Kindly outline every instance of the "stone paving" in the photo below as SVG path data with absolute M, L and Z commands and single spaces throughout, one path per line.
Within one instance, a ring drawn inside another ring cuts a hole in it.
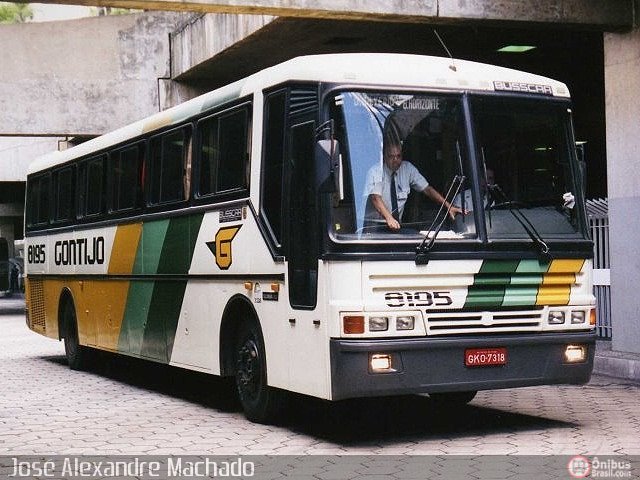
M 640 455 L 640 385 L 597 376 L 587 386 L 550 386 L 480 392 L 470 405 L 453 413 L 437 410 L 426 397 L 413 396 L 332 403 L 301 397 L 295 398 L 286 418 L 277 426 L 254 425 L 245 419 L 233 399 L 229 383 L 199 373 L 185 372 L 165 366 L 107 355 L 99 355 L 90 371 L 78 372 L 67 369 L 63 343 L 37 335 L 26 328 L 23 314 L 0 314 L 0 363 L 0 455 L 28 454 L 97 455 L 121 454 L 188 455 L 258 455 L 265 454 L 288 455 L 552 455 Z

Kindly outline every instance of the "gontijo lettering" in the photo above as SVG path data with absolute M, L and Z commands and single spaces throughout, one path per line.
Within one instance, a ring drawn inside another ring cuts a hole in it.
M 54 260 L 56 265 L 86 265 L 103 264 L 105 259 L 105 242 L 104 237 L 99 237 L 85 238 L 57 241 L 54 245 Z

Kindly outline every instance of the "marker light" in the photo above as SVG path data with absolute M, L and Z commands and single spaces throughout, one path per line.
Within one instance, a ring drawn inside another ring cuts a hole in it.
M 372 372 L 377 373 L 388 371 L 390 371 L 392 364 L 391 359 L 391 355 L 387 354 L 372 354 L 370 357 L 370 367 Z
M 564 353 L 565 363 L 581 363 L 586 361 L 587 353 L 587 347 L 583 345 L 568 345 L 566 348 Z
M 597 317 L 596 314 L 596 310 L 591 308 L 589 318 L 589 323 L 591 326 L 595 326 Z
M 360 315 L 358 316 L 345 316 L 343 322 L 344 334 L 363 334 L 365 330 L 364 325 L 364 316 Z
M 415 318 L 412 316 L 399 316 L 397 317 L 396 318 L 396 330 L 413 330 L 415 326 Z
M 369 318 L 369 331 L 384 331 L 388 330 L 389 324 L 389 318 L 382 316 L 373 316 Z
M 552 310 L 550 311 L 549 312 L 548 319 L 548 323 L 551 324 L 563 324 L 565 321 L 565 311 Z
M 572 311 L 571 314 L 571 324 L 581 324 L 585 323 L 585 312 L 583 311 Z

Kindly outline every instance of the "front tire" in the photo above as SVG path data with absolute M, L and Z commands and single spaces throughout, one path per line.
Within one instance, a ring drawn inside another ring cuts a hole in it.
M 236 347 L 236 385 L 238 396 L 247 419 L 259 423 L 271 423 L 278 417 L 284 406 L 284 392 L 269 386 L 267 382 L 267 369 L 264 342 L 258 326 L 253 322 L 245 322 L 241 328 Z
M 87 357 L 88 356 L 86 347 L 81 346 L 79 340 L 76 314 L 74 305 L 71 300 L 66 300 L 63 306 L 62 313 L 62 320 L 64 327 L 64 340 L 65 352 L 69 367 L 73 370 L 81 370 L 86 367 Z

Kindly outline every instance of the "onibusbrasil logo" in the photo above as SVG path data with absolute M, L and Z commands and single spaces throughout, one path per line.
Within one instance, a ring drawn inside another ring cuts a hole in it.
M 578 455 L 571 458 L 567 466 L 570 475 L 574 478 L 586 478 L 591 472 L 591 464 L 588 458 Z
M 591 459 L 581 455 L 578 455 L 571 458 L 568 463 L 567 468 L 570 475 L 574 478 L 617 478 L 631 478 L 631 462 L 622 457 L 605 458 L 607 459 L 595 457 Z

